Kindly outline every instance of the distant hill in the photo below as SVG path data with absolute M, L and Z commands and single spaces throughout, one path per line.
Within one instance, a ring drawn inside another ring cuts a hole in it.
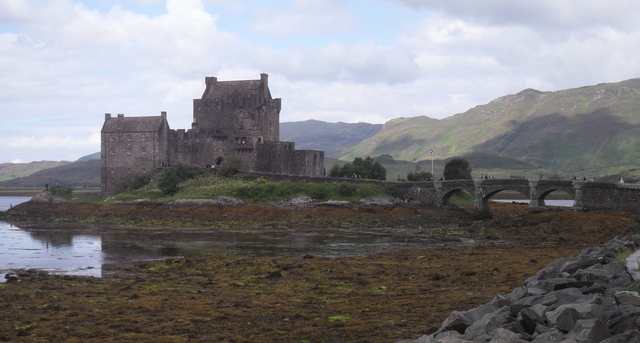
M 101 158 L 101 153 L 99 152 L 97 152 L 95 153 L 81 157 L 76 161 L 82 162 L 81 161 L 97 160 L 100 160 Z
M 436 159 L 442 160 L 456 156 L 480 154 L 494 163 L 497 169 L 507 159 L 524 163 L 519 169 L 532 175 L 532 169 L 544 170 L 561 175 L 584 175 L 588 176 L 623 175 L 640 178 L 640 78 L 625 81 L 551 92 L 544 92 L 528 89 L 513 95 L 504 96 L 460 114 L 440 120 L 425 117 L 397 118 L 385 123 L 381 131 L 340 155 L 341 159 L 350 160 L 359 156 L 375 156 L 387 154 L 398 160 L 417 161 L 427 161 L 431 159 L 430 149 L 434 149 Z
M 72 185 L 78 187 L 86 186 L 87 187 L 100 187 L 100 169 L 101 165 L 100 160 L 90 160 L 88 161 L 74 162 L 42 170 L 27 176 L 21 177 L 6 181 L 0 182 L 0 187 L 44 187 L 47 182 L 49 186 L 60 185 Z
M 331 123 L 315 120 L 309 120 L 297 122 L 284 122 L 280 124 L 280 140 L 295 142 L 295 149 L 321 150 L 325 152 L 325 157 L 336 157 L 342 154 L 348 149 L 379 132 L 383 125 L 381 124 L 357 123 Z
M 28 176 L 45 169 L 57 167 L 70 163 L 65 161 L 60 162 L 58 161 L 37 161 L 39 162 L 21 163 L 6 163 L 0 164 L 0 182 L 15 179 L 15 178 Z

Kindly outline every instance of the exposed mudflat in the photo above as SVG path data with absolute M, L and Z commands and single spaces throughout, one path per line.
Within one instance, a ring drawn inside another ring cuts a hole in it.
M 95 224 L 119 230 L 142 230 L 146 227 L 208 229 L 251 228 L 255 230 L 289 229 L 322 230 L 326 228 L 388 230 L 432 237 L 442 237 L 441 244 L 418 249 L 391 249 L 369 255 L 331 258 L 311 255 L 296 257 L 261 257 L 227 254 L 175 259 L 117 268 L 113 277 L 103 278 L 49 275 L 35 271 L 21 271 L 19 282 L 0 284 L 0 340 L 32 342 L 104 341 L 207 342 L 394 342 L 434 331 L 453 310 L 466 310 L 488 302 L 497 293 L 507 293 L 552 260 L 577 254 L 583 248 L 601 244 L 614 237 L 634 233 L 635 222 L 630 213 L 574 213 L 563 209 L 530 216 L 523 205 L 492 204 L 494 219 L 475 221 L 469 211 L 449 211 L 425 207 L 397 206 L 286 208 L 256 204 L 234 207 L 215 206 L 179 207 L 151 204 L 98 206 L 89 204 L 24 204 L 1 216 L 3 220 L 38 222 L 80 222 L 84 226 Z M 461 245 L 455 239 L 449 244 L 446 237 L 473 239 L 474 245 Z

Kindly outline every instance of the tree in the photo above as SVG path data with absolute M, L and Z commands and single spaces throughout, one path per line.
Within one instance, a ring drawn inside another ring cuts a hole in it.
M 466 159 L 462 158 L 456 158 L 449 161 L 445 164 L 443 175 L 446 180 L 467 179 L 472 179 L 471 173 L 472 169 L 469 163 Z
M 230 155 L 223 161 L 219 169 L 218 174 L 224 177 L 230 177 L 235 175 L 241 170 L 242 166 L 242 162 L 241 158 L 237 155 Z
M 432 176 L 431 172 L 425 171 L 421 171 L 417 172 L 409 172 L 407 175 L 407 180 L 410 181 L 423 181 L 432 180 L 433 178 L 433 174 Z
M 330 169 L 329 173 L 329 177 L 335 178 L 341 176 L 340 174 L 341 168 L 338 164 L 334 164 Z
M 203 173 L 199 167 L 191 165 L 179 164 L 175 166 L 164 170 L 162 174 L 158 177 L 158 188 L 162 191 L 163 195 L 173 195 L 177 193 L 179 189 L 178 184 L 187 180 L 188 179 L 195 178 Z
M 329 173 L 329 177 L 350 177 L 354 174 L 365 179 L 369 179 L 386 180 L 386 170 L 378 161 L 374 161 L 371 157 L 368 156 L 365 158 L 358 157 L 354 159 L 352 163 L 347 163 L 340 167 L 336 165 L 332 166 Z

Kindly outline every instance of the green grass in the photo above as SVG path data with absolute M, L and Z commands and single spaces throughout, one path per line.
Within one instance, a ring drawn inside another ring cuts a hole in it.
M 170 199 L 212 199 L 221 196 L 229 196 L 246 201 L 265 201 L 287 199 L 305 195 L 317 200 L 345 200 L 354 202 L 364 198 L 387 195 L 383 187 L 375 184 L 355 184 L 339 182 L 329 183 L 286 182 L 269 181 L 263 178 L 257 178 L 245 175 L 231 178 L 225 178 L 212 175 L 204 175 L 179 184 L 179 191 L 172 197 L 163 196 L 157 185 L 157 180 L 153 179 L 150 183 L 140 189 L 121 193 L 116 196 L 115 200 L 130 200 L 144 198 L 160 201 Z

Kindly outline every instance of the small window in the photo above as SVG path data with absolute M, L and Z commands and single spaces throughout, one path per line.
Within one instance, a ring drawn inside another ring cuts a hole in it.
M 146 139 L 146 135 L 143 134 L 141 138 L 142 141 L 145 141 Z
M 126 154 L 131 154 L 132 153 L 131 148 L 127 148 Z
M 141 150 L 142 154 L 146 154 L 146 148 L 141 148 Z
M 131 141 L 131 135 L 127 135 L 127 141 Z
M 113 142 L 114 140 L 114 138 L 112 134 L 110 137 L 110 141 Z

